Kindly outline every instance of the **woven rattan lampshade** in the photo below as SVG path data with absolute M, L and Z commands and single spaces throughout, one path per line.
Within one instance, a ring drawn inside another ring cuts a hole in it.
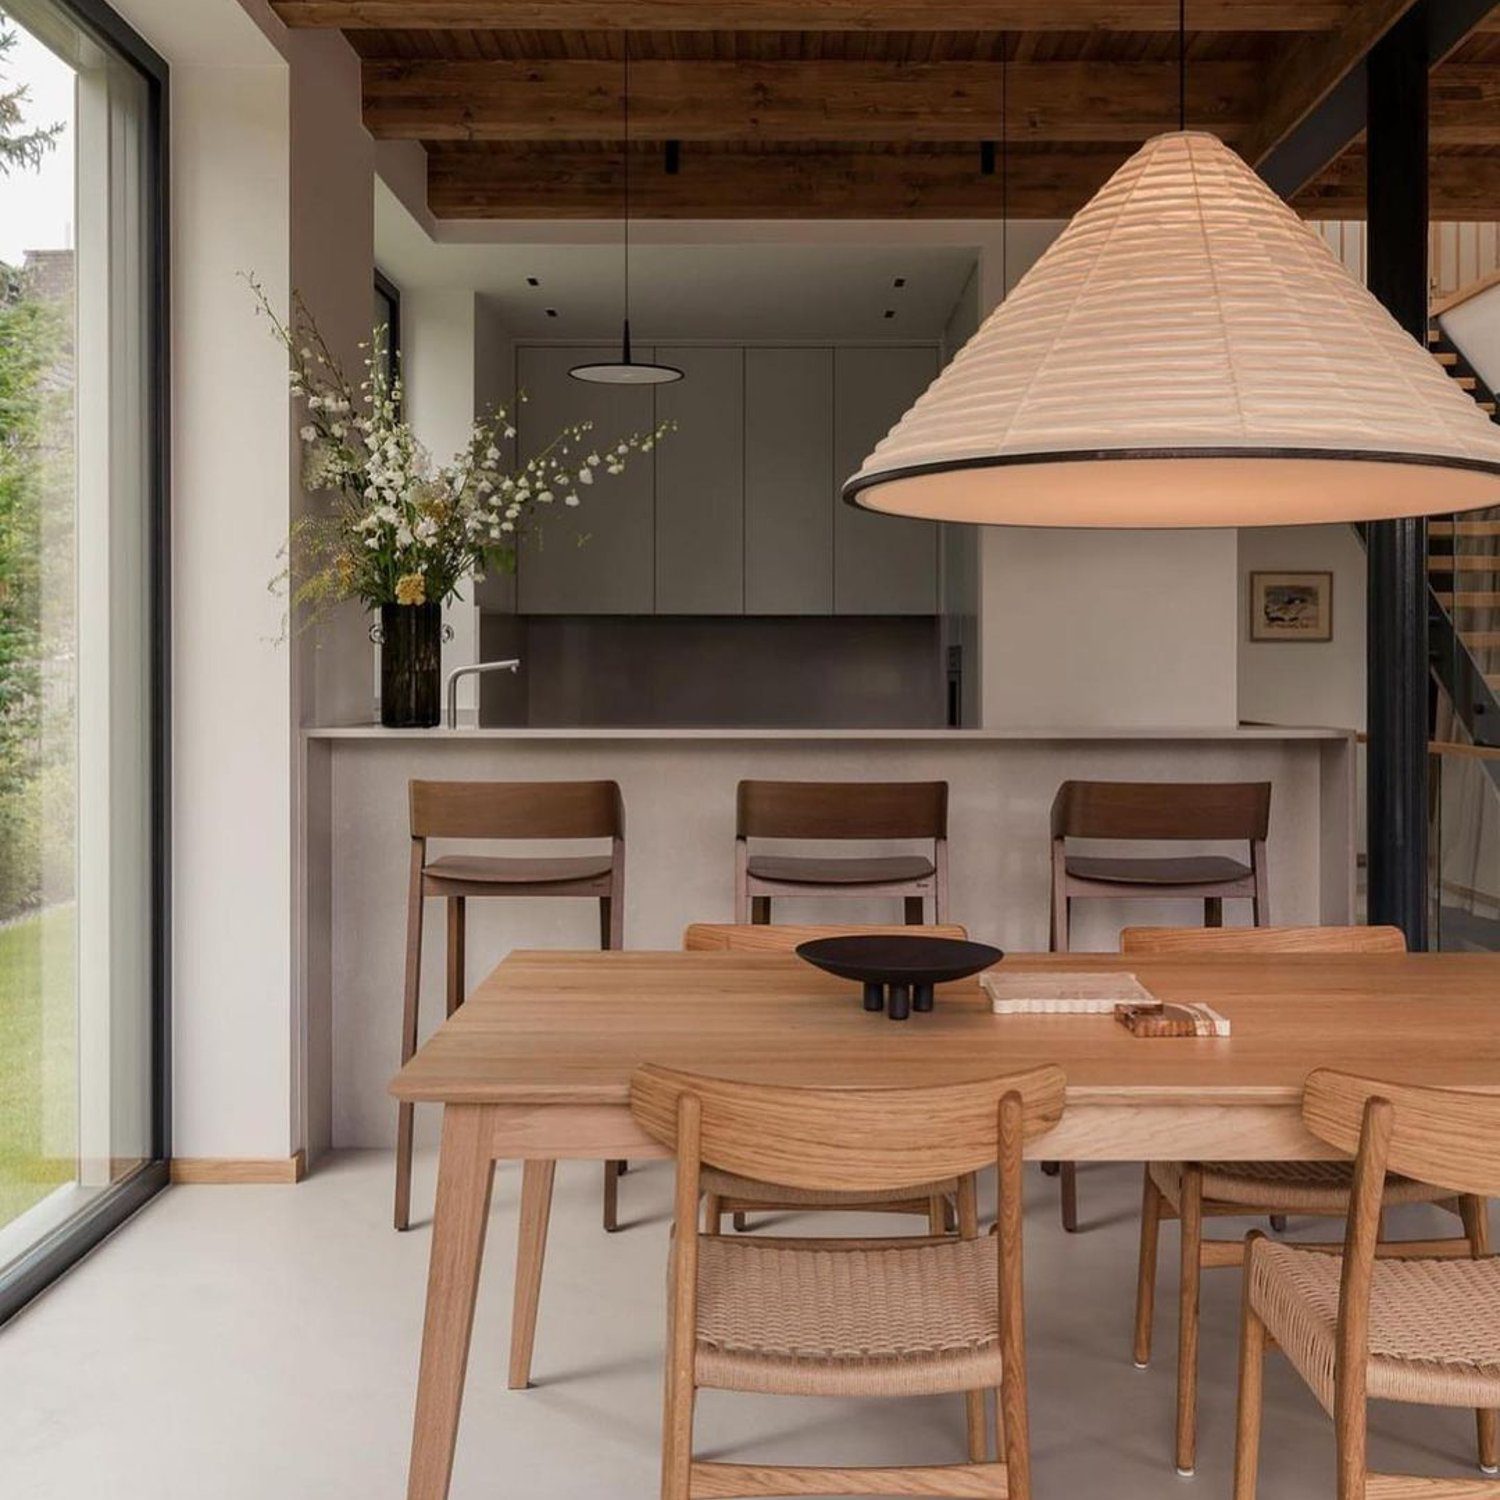
M 844 486 L 845 499 L 875 511 L 949 521 L 1069 527 L 1244 526 L 1415 516 L 1500 505 L 1500 430 L 1342 266 L 1327 246 L 1228 148 L 1210 134 L 1178 131 L 1148 141 L 1089 202 Z

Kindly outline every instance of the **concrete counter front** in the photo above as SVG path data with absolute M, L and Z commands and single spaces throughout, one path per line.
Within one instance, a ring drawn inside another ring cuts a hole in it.
M 742 778 L 850 780 L 946 779 L 950 785 L 950 919 L 1008 950 L 1044 950 L 1048 944 L 1049 808 L 1059 782 L 1069 779 L 1186 781 L 1270 780 L 1274 786 L 1268 854 L 1271 918 L 1276 923 L 1344 923 L 1353 909 L 1355 745 L 1352 733 L 1334 729 L 1228 728 L 1105 731 L 757 730 L 526 730 L 390 731 L 370 726 L 306 732 L 306 775 L 327 785 L 330 823 L 306 830 L 308 882 L 303 914 L 309 1133 L 312 1147 L 387 1145 L 394 1137 L 395 1110 L 385 1089 L 398 1061 L 408 844 L 406 784 L 410 778 L 523 780 L 614 779 L 622 786 L 626 809 L 626 944 L 638 948 L 676 948 L 689 921 L 732 921 L 735 785 Z M 468 906 L 468 979 L 472 986 L 512 947 L 596 947 L 599 920 L 593 903 L 574 900 L 473 901 Z M 1087 903 L 1074 916 L 1075 947 L 1112 950 L 1124 922 L 1201 922 L 1201 902 Z M 788 901 L 776 903 L 778 921 L 900 921 L 899 901 Z M 429 908 L 423 971 L 423 1035 L 442 1015 L 443 915 Z M 1248 922 L 1248 903 L 1226 902 L 1226 923 Z M 436 1117 L 418 1125 L 430 1139 Z

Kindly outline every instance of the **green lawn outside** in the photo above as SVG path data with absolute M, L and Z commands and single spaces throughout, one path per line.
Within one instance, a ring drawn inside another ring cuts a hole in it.
M 76 1175 L 76 1086 L 75 907 L 67 905 L 30 915 L 0 929 L 0 1228 Z

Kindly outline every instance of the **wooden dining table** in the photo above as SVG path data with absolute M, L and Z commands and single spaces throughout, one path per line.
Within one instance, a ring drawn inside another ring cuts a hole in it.
M 554 1161 L 565 1159 L 641 1160 L 666 1154 L 632 1119 L 627 1101 L 632 1070 L 646 1061 L 745 1082 L 863 1086 L 928 1084 L 996 1076 L 1041 1063 L 1058 1063 L 1067 1074 L 1067 1104 L 1059 1126 L 1034 1146 L 1034 1155 L 1070 1161 L 1213 1160 L 1315 1160 L 1334 1154 L 1301 1124 L 1302 1081 L 1325 1065 L 1386 1079 L 1500 1091 L 1500 955 L 1442 954 L 1139 956 L 1065 954 L 1007 956 L 1004 969 L 1127 970 L 1163 1001 L 1206 1001 L 1230 1020 L 1229 1038 L 1175 1039 L 1134 1037 L 1108 1015 L 995 1015 L 977 979 L 940 987 L 935 1011 L 898 1022 L 862 1010 L 860 989 L 783 954 L 517 951 L 506 958 L 424 1045 L 391 1085 L 398 1099 L 444 1106 L 435 1209 L 408 1485 L 408 1500 L 441 1500 L 448 1495 L 496 1161 L 524 1162 L 511 1384 L 524 1384 L 534 1332 Z

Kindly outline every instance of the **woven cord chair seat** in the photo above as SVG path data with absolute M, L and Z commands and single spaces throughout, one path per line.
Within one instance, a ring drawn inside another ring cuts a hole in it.
M 1253 1210 L 1320 1213 L 1341 1216 L 1347 1213 L 1353 1181 L 1353 1161 L 1314 1162 L 1202 1162 L 1202 1195 L 1206 1202 L 1240 1205 Z M 1453 1192 L 1390 1173 L 1386 1180 L 1384 1202 L 1389 1205 L 1431 1202 L 1453 1198 Z M 1152 1179 L 1174 1209 L 1181 1206 L 1182 1163 L 1150 1163 Z
M 704 1193 L 739 1202 L 773 1205 L 826 1207 L 872 1205 L 913 1202 L 937 1196 L 951 1197 L 959 1191 L 957 1179 L 948 1179 L 906 1188 L 874 1189 L 862 1191 L 813 1190 L 775 1185 L 712 1168 L 703 1168 L 699 1185 Z
M 759 1393 L 847 1396 L 921 1395 L 1000 1385 L 997 1252 L 994 1239 L 850 1241 L 846 1244 L 782 1239 L 732 1239 L 707 1236 L 700 1238 L 696 1379 L 703 1386 Z
M 1369 1398 L 1466 1407 L 1500 1407 L 1500 1257 L 1477 1260 L 1388 1259 L 1375 1261 L 1370 1308 L 1368 1391 Z M 1253 1243 L 1248 1269 L 1251 1305 L 1328 1412 L 1333 1409 L 1336 1332 L 1342 1258 L 1259 1239 Z

